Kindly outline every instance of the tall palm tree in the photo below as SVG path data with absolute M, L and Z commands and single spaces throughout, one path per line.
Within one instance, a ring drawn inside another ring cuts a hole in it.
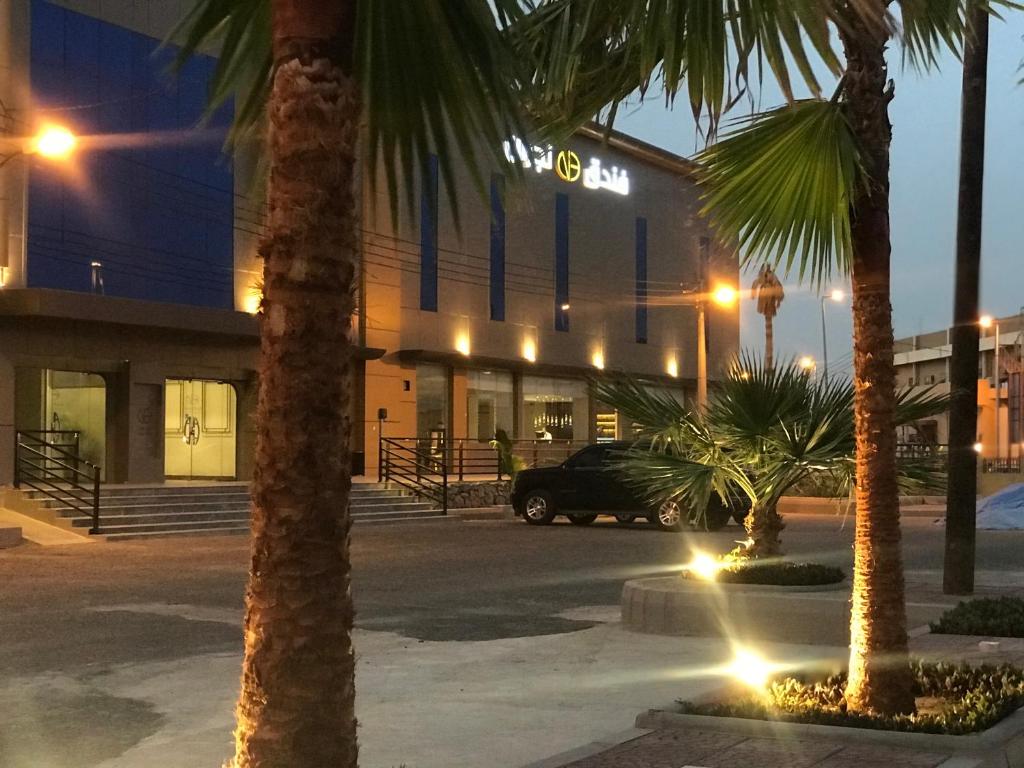
M 452 163 L 452 136 L 460 154 L 479 178 L 483 163 L 503 163 L 502 139 L 522 132 L 518 103 L 508 85 L 516 80 L 517 60 L 498 32 L 519 10 L 511 0 L 418 0 L 414 3 L 362 2 L 355 0 L 198 0 L 179 30 L 181 61 L 208 43 L 218 45 L 221 53 L 212 88 L 213 107 L 233 96 L 237 106 L 234 138 L 256 137 L 268 163 L 267 226 L 259 248 L 264 261 L 255 469 L 252 487 L 252 559 L 246 598 L 244 663 L 237 715 L 235 768 L 355 766 L 357 762 L 349 543 L 350 439 L 353 374 L 349 330 L 354 307 L 353 282 L 358 263 L 358 162 L 367 163 L 372 184 L 377 160 L 383 162 L 393 207 L 402 186 L 411 202 L 416 174 L 436 151 L 443 171 Z
M 756 279 L 751 286 L 756 299 L 758 313 L 764 317 L 765 333 L 765 344 L 764 365 L 767 370 L 773 369 L 774 355 L 774 331 L 773 326 L 774 318 L 785 297 L 783 287 L 770 264 L 762 264 Z
M 989 16 L 977 0 L 971 0 L 964 47 L 960 150 L 960 171 L 950 385 L 952 394 L 949 417 L 949 481 L 947 495 L 943 589 L 948 594 L 968 594 L 973 593 L 976 531 L 977 455 L 973 448 L 977 430 L 977 412 L 979 333 L 978 327 L 986 109 Z
M 838 496 L 847 495 L 855 483 L 854 390 L 851 382 L 842 379 L 814 380 L 792 361 L 772 369 L 746 353 L 732 366 L 702 412 L 689 411 L 670 396 L 650 390 L 632 380 L 609 377 L 594 382 L 595 395 L 612 406 L 639 428 L 642 442 L 622 456 L 617 469 L 655 506 L 671 498 L 691 512 L 691 522 L 699 525 L 714 493 L 734 502 L 747 495 L 752 506 L 744 522 L 748 538 L 730 554 L 736 558 L 750 559 L 782 555 L 780 534 L 784 526 L 777 509 L 780 499 L 802 481 L 813 476 L 828 476 Z M 948 400 L 928 390 L 915 392 L 908 389 L 897 394 L 895 418 L 898 425 L 908 424 L 944 411 Z M 944 487 L 945 476 L 933 460 L 901 460 L 898 475 L 901 488 L 911 493 Z
M 850 711 L 907 712 L 915 709 L 907 647 L 894 428 L 895 386 L 890 290 L 889 161 L 891 134 L 888 106 L 894 95 L 885 57 L 887 47 L 898 38 L 910 62 L 925 70 L 934 64 L 941 46 L 959 47 L 963 32 L 964 0 L 786 0 L 701 2 L 633 0 L 537 0 L 538 7 L 521 31 L 536 67 L 534 80 L 545 92 L 537 113 L 563 131 L 610 105 L 609 121 L 617 105 L 638 91 L 660 90 L 670 102 L 683 91 L 695 116 L 705 116 L 713 139 L 725 110 L 748 88 L 757 88 L 764 63 L 788 99 L 782 107 L 733 122 L 731 131 L 702 153 L 705 208 L 724 239 L 737 239 L 746 259 L 781 264 L 821 284 L 833 267 L 851 275 L 853 290 L 857 505 L 849 673 L 846 702 Z M 823 97 L 810 60 L 816 53 L 838 80 L 831 97 Z M 790 74 L 794 68 L 814 96 L 794 99 Z M 833 51 L 833 31 L 843 54 Z

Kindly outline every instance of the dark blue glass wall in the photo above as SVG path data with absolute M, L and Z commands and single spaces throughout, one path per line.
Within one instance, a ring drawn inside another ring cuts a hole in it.
M 566 193 L 557 193 L 555 200 L 555 317 L 554 327 L 556 331 L 569 331 L 569 199 Z
M 439 180 L 438 159 L 436 155 L 429 155 L 426 176 L 423 180 L 421 192 L 420 215 L 421 262 L 420 277 L 420 310 L 438 311 L 438 192 Z
M 647 343 L 648 337 L 648 293 L 647 270 L 647 220 L 643 217 L 636 217 L 635 244 L 635 338 L 637 343 Z
M 103 145 L 83 147 L 71 163 L 53 164 L 34 158 L 30 175 L 28 219 L 28 285 L 80 291 L 91 291 L 91 261 L 102 262 L 106 295 L 227 308 L 233 307 L 233 181 L 231 169 L 221 150 L 231 116 L 227 109 L 207 126 L 198 129 L 215 60 L 195 56 L 177 77 L 167 73 L 173 50 L 156 51 L 160 41 L 38 0 L 31 1 L 31 85 L 36 108 L 51 121 L 65 124 L 80 135 L 104 137 Z
M 496 321 L 505 321 L 505 268 L 506 246 L 506 217 L 504 205 L 504 177 L 500 174 L 492 174 L 490 190 L 491 213 L 490 244 L 490 319 Z

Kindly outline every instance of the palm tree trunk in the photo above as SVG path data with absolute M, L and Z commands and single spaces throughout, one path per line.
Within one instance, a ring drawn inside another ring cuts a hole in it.
M 971 594 L 974 588 L 977 475 L 977 455 L 973 448 L 977 430 L 977 370 L 979 350 L 978 308 L 982 226 L 982 207 L 985 140 L 989 13 L 975 1 L 969 11 L 963 70 L 960 163 L 954 313 L 950 370 L 949 458 L 943 589 L 946 594 Z
M 911 673 L 909 669 L 895 456 L 895 384 L 890 296 L 889 149 L 892 135 L 887 106 L 892 97 L 884 55 L 888 37 L 884 20 L 886 0 L 871 0 L 876 17 L 868 22 L 854 13 L 840 32 L 847 58 L 844 90 L 851 128 L 858 139 L 868 182 L 852 204 L 854 357 L 856 462 L 857 468 L 855 558 L 851 615 L 851 645 L 846 699 L 849 710 L 895 713 L 914 711 Z
M 353 308 L 352 288 L 357 254 L 356 209 L 353 185 L 360 111 L 358 89 L 351 75 L 354 1 L 323 3 L 318 0 L 273 0 L 275 74 L 269 104 L 269 217 L 260 252 L 265 259 L 255 469 L 252 492 L 252 558 L 246 600 L 244 672 L 237 714 L 235 768 L 292 768 L 355 767 L 357 762 L 349 550 L 350 430 L 349 411 L 352 394 L 352 349 L 348 336 Z
M 764 318 L 765 326 L 765 369 L 769 371 L 773 370 L 774 337 L 773 328 L 773 316 L 765 314 Z
M 732 553 L 739 557 L 750 558 L 776 557 L 783 554 L 780 535 L 785 526 L 777 510 L 777 504 L 773 502 L 769 504 L 758 504 L 753 506 L 744 520 L 744 527 L 749 541 L 742 544 Z

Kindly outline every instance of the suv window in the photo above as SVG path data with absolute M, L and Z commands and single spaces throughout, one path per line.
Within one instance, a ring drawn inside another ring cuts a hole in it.
M 601 447 L 593 447 L 585 450 L 576 455 L 572 460 L 571 465 L 572 468 L 595 468 L 603 465 L 605 457 L 605 449 Z

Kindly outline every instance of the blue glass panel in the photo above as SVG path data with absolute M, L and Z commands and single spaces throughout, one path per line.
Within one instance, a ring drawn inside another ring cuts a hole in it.
M 426 176 L 422 185 L 420 207 L 420 241 L 421 248 L 420 283 L 420 310 L 438 311 L 438 158 L 432 154 L 428 159 Z
M 490 320 L 505 321 L 505 294 L 506 218 L 504 203 L 504 177 L 500 174 L 492 174 L 490 189 L 491 215 L 490 230 Z
M 554 326 L 556 331 L 569 331 L 569 199 L 566 193 L 556 193 L 555 205 L 555 321 Z
M 636 220 L 635 246 L 635 336 L 637 343 L 647 343 L 648 337 L 648 314 L 647 249 L 647 219 L 639 216 Z
M 200 55 L 186 63 L 180 80 L 169 75 L 167 66 L 175 54 L 173 48 L 157 52 L 160 41 L 41 0 L 31 0 L 31 82 L 34 102 L 80 132 L 132 137 L 130 141 L 113 141 L 111 146 L 82 152 L 76 160 L 76 178 L 41 160 L 34 160 L 29 185 L 28 285 L 83 291 L 91 290 L 91 261 L 101 261 L 107 295 L 229 308 L 233 301 L 233 174 L 220 152 L 233 111 L 230 104 L 200 134 L 194 131 L 204 112 L 209 79 L 216 62 Z

